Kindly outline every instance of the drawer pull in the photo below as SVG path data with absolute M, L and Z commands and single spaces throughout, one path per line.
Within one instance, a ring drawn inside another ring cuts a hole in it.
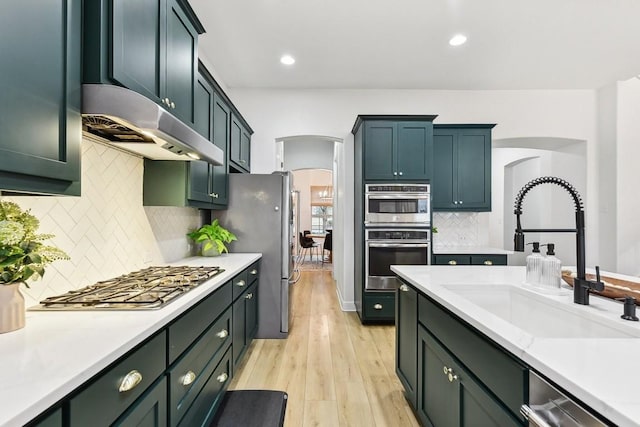
M 244 297 L 247 299 L 252 299 L 253 297 L 253 293 L 249 293 Z
M 119 387 L 119 392 L 125 392 L 129 391 L 133 389 L 138 385 L 139 385 L 143 378 L 141 373 L 137 370 L 134 369 L 127 374 L 123 379 Z
M 228 375 L 225 371 L 225 373 L 223 373 L 217 377 L 217 381 L 221 383 L 223 383 L 228 379 Z
M 226 338 L 229 334 L 227 330 L 225 329 L 224 329 L 217 333 L 216 332 L 216 336 L 222 339 Z
M 382 310 L 383 308 L 382 304 L 376 303 L 378 304 L 374 304 L 373 308 L 376 310 Z
M 250 271 L 250 274 L 253 275 L 257 275 L 258 272 L 257 269 L 254 269 Z
M 453 373 L 453 369 L 445 366 L 443 367 L 443 371 L 446 377 L 448 378 L 449 382 L 453 382 L 453 381 L 458 379 L 458 377 L 457 375 Z
M 450 265 L 457 265 L 457 261 L 455 260 L 451 260 L 447 263 Z
M 484 263 L 484 265 L 490 266 L 494 264 L 493 263 L 491 260 L 485 260 Z
M 236 286 L 240 287 L 244 287 L 246 283 L 245 282 L 244 280 L 239 280 L 241 281 L 236 282 Z
M 399 290 L 405 292 L 407 292 L 411 289 L 405 284 L 401 284 L 403 285 L 400 285 Z
M 453 382 L 454 380 L 458 380 L 458 376 L 455 374 L 450 373 L 449 372 L 448 377 L 449 382 Z
M 183 386 L 187 386 L 191 384 L 195 381 L 196 377 L 196 375 L 193 371 L 189 370 L 183 377 L 182 376 L 181 383 Z

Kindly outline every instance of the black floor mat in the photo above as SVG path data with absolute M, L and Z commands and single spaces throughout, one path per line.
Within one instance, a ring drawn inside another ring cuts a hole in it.
M 268 390 L 234 390 L 225 392 L 225 397 L 218 410 L 215 418 L 209 427 L 279 427 L 283 426 L 288 396 L 285 392 Z

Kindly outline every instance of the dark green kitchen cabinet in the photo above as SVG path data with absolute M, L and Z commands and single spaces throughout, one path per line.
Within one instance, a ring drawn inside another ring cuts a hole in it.
M 231 108 L 220 95 L 218 91 L 214 93 L 212 112 L 213 111 L 213 143 L 224 152 L 224 164 L 221 166 L 211 166 L 212 186 L 214 201 L 213 201 L 216 206 L 226 207 L 228 203 L 228 155 L 231 132 Z
M 422 181 L 431 179 L 432 174 L 433 124 L 429 121 L 380 121 L 374 120 L 364 122 L 363 154 L 364 158 L 364 180 L 414 180 Z
M 198 35 L 205 31 L 186 0 L 141 0 L 137 1 L 117 0 L 85 1 L 84 76 L 84 83 L 115 83 L 135 91 L 158 103 L 186 123 L 193 124 L 195 115 L 194 98 L 198 65 L 197 46 Z
M 471 373 L 460 364 L 456 360 L 423 326 L 419 326 L 418 331 L 419 340 L 418 345 L 418 381 L 417 412 L 420 419 L 423 424 L 430 427 L 445 426 L 456 427 L 471 426 L 497 426 L 501 427 L 524 426 L 523 422 L 513 417 L 474 377 Z
M 507 265 L 507 255 L 499 254 L 433 254 L 433 265 L 484 265 L 488 266 L 497 265 Z
M 417 351 L 418 337 L 417 333 L 418 323 L 418 294 L 415 289 L 404 283 L 398 288 L 396 295 L 396 372 L 405 390 L 405 396 L 412 406 L 416 408 L 417 396 Z
M 433 136 L 434 140 L 433 145 L 434 167 L 432 187 L 433 211 L 491 211 L 491 130 L 495 125 L 489 125 L 434 125 Z
M 27 427 L 63 427 L 63 422 L 62 410 L 63 409 L 59 408 L 43 416 L 39 419 L 28 424 L 27 423 Z
M 168 425 L 167 414 L 167 384 L 166 377 L 162 376 L 156 383 L 116 421 L 111 425 L 114 427 L 165 427 Z
M 239 294 L 233 305 L 233 368 L 235 373 L 236 367 L 257 333 L 258 323 L 258 296 L 259 264 L 255 263 L 238 276 L 233 280 L 234 291 Z
M 180 161 L 154 160 L 144 159 L 143 189 L 143 206 L 171 206 L 194 207 L 204 209 L 213 209 L 211 193 L 211 181 L 207 162 L 195 161 Z
M 250 162 L 251 136 L 252 132 L 240 117 L 239 117 L 234 113 L 232 113 L 231 118 L 230 141 L 230 162 L 232 167 L 239 172 L 250 172 Z
M 80 109 L 81 105 L 81 48 L 82 0 L 64 0 L 44 2 L 35 0 L 25 0 L 18 2 L 2 2 L 0 9 L 0 24 L 3 29 L 3 36 L 0 42 L 2 57 L 0 64 L 0 90 L 2 94 L 0 111 L 0 190 L 25 193 L 80 195 L 81 166 L 80 162 L 82 129 Z

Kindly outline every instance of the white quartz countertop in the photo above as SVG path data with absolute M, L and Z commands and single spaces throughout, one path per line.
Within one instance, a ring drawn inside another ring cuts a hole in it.
M 510 255 L 514 253 L 513 251 L 503 249 L 484 246 L 442 246 L 434 245 L 432 250 L 434 254 L 473 254 Z
M 56 403 L 72 391 L 208 295 L 261 257 L 261 254 L 249 253 L 241 254 L 235 253 L 212 257 L 191 257 L 170 264 L 196 266 L 221 266 L 225 271 L 176 299 L 161 309 L 145 311 L 26 311 L 26 328 L 0 335 L 0 365 L 2 369 L 0 376 L 0 426 L 14 427 L 23 425 Z
M 479 287 L 485 286 L 487 290 L 496 285 L 522 286 L 525 278 L 525 268 L 501 266 L 458 266 L 454 268 L 447 266 L 392 266 L 392 270 L 408 282 L 473 326 L 537 371 L 546 376 L 597 412 L 619 426 L 640 426 L 640 399 L 635 363 L 640 355 L 640 338 L 555 338 L 534 336 L 513 325 L 453 291 L 455 285 Z M 622 304 L 605 298 L 592 296 L 588 306 L 574 304 L 572 292 L 568 288 L 564 295 L 549 295 L 536 292 L 536 298 L 550 298 L 560 303 L 567 311 L 580 310 L 590 318 L 599 319 L 640 337 L 640 322 L 631 322 L 620 319 Z M 529 316 L 541 316 L 540 322 L 549 321 L 549 313 L 536 313 L 533 309 Z M 534 324 L 539 319 L 532 318 Z

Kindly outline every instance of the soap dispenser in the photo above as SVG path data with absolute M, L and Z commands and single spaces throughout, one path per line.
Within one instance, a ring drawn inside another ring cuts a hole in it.
M 541 243 L 537 242 L 528 243 L 533 245 L 533 249 L 532 253 L 526 257 L 526 284 L 537 285 L 541 284 L 542 270 L 542 263 L 543 257 L 540 253 L 539 247 Z
M 556 289 L 559 289 L 561 284 L 561 276 L 562 262 L 555 255 L 555 245 L 551 243 L 546 244 L 547 248 L 546 256 L 542 259 L 542 274 L 541 283 L 546 286 Z

